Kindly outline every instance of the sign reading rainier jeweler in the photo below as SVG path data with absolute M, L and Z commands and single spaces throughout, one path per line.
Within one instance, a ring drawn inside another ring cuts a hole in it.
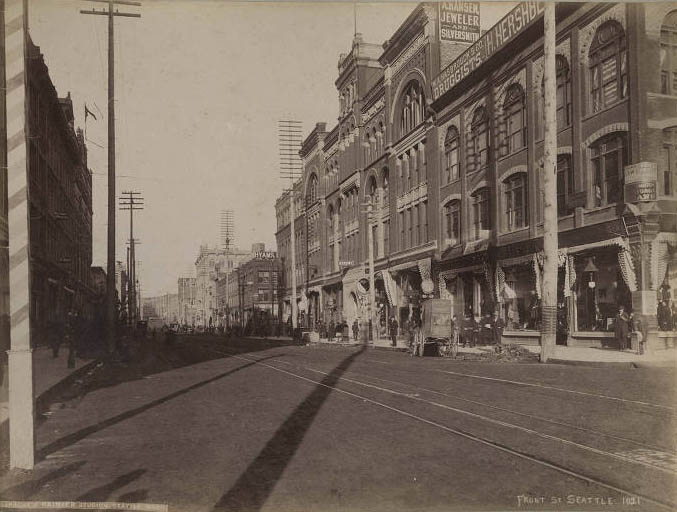
M 653 162 L 641 162 L 624 167 L 624 181 L 625 185 L 624 194 L 626 202 L 631 203 L 646 201 L 655 201 L 657 193 L 656 190 L 657 184 L 657 165 Z
M 438 99 L 490 58 L 494 54 L 535 21 L 544 10 L 542 2 L 521 2 L 495 25 L 484 34 L 469 48 L 464 52 L 437 76 L 432 82 L 433 101 Z

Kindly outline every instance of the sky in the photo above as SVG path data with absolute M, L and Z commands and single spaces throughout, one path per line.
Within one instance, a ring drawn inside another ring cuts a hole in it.
M 231 2 L 212 0 L 145 0 L 141 7 L 118 6 L 121 11 L 141 13 L 141 18 L 115 17 L 116 191 L 138 190 L 145 199 L 145 209 L 134 214 L 134 236 L 141 241 L 137 248 L 137 274 L 145 297 L 177 292 L 177 277 L 194 275 L 194 263 L 201 244 L 217 245 L 220 210 L 234 210 L 235 244 L 244 249 L 259 241 L 275 251 L 275 201 L 284 186 L 278 176 L 277 120 L 287 118 L 302 120 L 305 135 L 320 121 L 332 129 L 339 113 L 336 86 L 338 56 L 351 50 L 356 8 L 357 28 L 366 42 L 383 43 L 397 29 L 417 4 L 405 2 L 358 3 L 346 2 Z M 93 264 L 106 267 L 107 193 L 107 17 L 79 14 L 80 9 L 101 9 L 102 4 L 83 0 L 30 0 L 29 5 L 29 31 L 35 44 L 40 46 L 59 96 L 72 95 L 77 125 L 84 128 L 84 103 L 98 118 L 86 120 L 89 166 L 93 174 Z M 129 212 L 116 212 L 116 259 L 124 261 L 129 229 Z M 481 12 L 483 29 L 493 25 L 514 3 L 482 3 Z

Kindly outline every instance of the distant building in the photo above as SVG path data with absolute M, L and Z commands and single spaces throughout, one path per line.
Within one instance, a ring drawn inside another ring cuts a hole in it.
M 245 322 L 253 316 L 262 314 L 274 320 L 280 319 L 280 309 L 278 300 L 280 261 L 275 252 L 269 252 L 261 251 L 254 257 L 240 266 L 236 275 L 239 298 L 240 317 L 244 317 Z
M 196 278 L 192 277 L 180 277 L 178 280 L 178 296 L 179 322 L 183 325 L 195 325 L 196 306 L 195 302 L 196 298 Z
M 252 251 L 244 251 L 237 248 L 219 249 L 202 245 L 195 262 L 196 273 L 195 324 L 206 327 L 219 325 L 218 319 L 223 316 L 223 311 L 219 311 L 219 302 L 216 283 L 235 269 L 244 262 L 252 258 L 255 253 L 265 251 L 265 244 L 259 243 L 252 245 Z
M 146 321 L 151 318 L 157 318 L 162 319 L 165 325 L 175 323 L 179 323 L 179 305 L 178 294 L 166 294 L 154 297 L 146 297 L 142 299 L 142 305 L 143 317 Z

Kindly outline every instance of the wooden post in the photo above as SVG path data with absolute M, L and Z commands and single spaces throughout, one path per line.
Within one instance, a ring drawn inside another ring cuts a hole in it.
M 544 19 L 544 111 L 545 125 L 544 148 L 544 260 L 542 287 L 541 362 L 547 362 L 554 352 L 556 340 L 557 310 L 558 254 L 558 223 L 556 178 L 557 137 L 556 114 L 556 62 L 555 58 L 556 44 L 555 2 L 545 2 Z

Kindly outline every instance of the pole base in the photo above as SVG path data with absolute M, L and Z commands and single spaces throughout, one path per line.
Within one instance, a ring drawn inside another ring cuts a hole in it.
M 32 349 L 8 350 L 9 382 L 9 429 L 10 469 L 33 469 L 35 461 L 34 419 L 33 370 Z

